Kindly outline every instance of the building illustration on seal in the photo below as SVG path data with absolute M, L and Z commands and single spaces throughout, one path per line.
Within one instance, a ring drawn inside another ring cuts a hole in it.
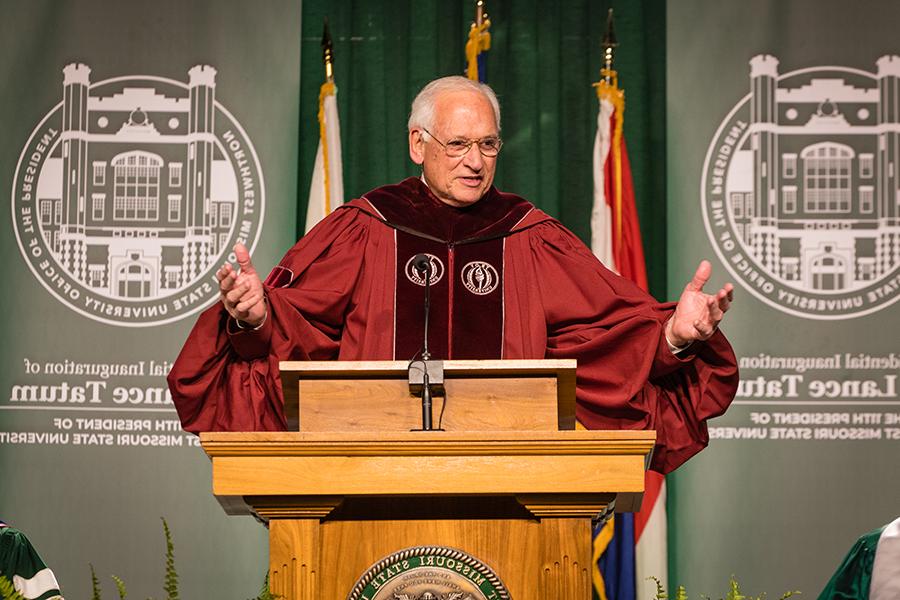
M 749 59 L 749 92 L 726 114 L 709 144 L 701 176 L 701 207 L 707 236 L 724 265 L 751 294 L 777 310 L 794 316 L 827 320 L 855 318 L 879 311 L 900 299 L 900 71 L 900 56 L 883 56 L 874 61 L 875 72 L 837 65 L 812 66 L 782 73 L 776 57 L 762 53 Z
M 59 146 L 43 165 L 36 204 L 43 240 L 58 263 L 68 274 L 98 295 L 122 299 L 141 299 L 165 296 L 194 282 L 219 256 L 234 229 L 238 196 L 236 177 L 230 164 L 217 148 L 214 129 L 216 69 L 204 64 L 189 69 L 187 91 L 125 83 L 108 95 L 91 89 L 90 68 L 83 64 L 68 64 L 63 70 L 62 121 Z
M 844 73 L 824 67 L 803 77 L 779 78 L 778 59 L 767 54 L 751 58 L 750 118 L 745 141 L 734 153 L 727 182 L 726 201 L 736 234 L 749 254 L 772 278 L 810 293 L 836 293 L 857 291 L 890 274 L 900 265 L 900 99 L 900 56 L 879 57 L 875 76 L 859 71 Z

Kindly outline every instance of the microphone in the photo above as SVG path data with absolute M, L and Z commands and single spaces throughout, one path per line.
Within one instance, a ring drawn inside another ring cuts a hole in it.
M 422 431 L 433 431 L 432 404 L 432 386 L 429 374 L 429 361 L 431 357 L 428 347 L 428 337 L 430 306 L 430 283 L 433 267 L 430 257 L 423 253 L 415 255 L 412 262 L 414 268 L 424 279 L 425 284 L 424 305 L 424 339 L 421 359 L 423 368 L 421 397 L 422 401 Z M 410 371 L 410 384 L 413 388 L 412 371 Z M 443 378 L 441 373 L 439 384 L 443 384 Z
M 432 266 L 430 257 L 423 253 L 419 253 L 413 259 L 413 265 L 417 272 L 424 278 L 425 284 L 424 307 L 424 339 L 422 356 L 423 360 L 429 360 L 431 356 L 428 347 L 428 337 L 430 306 L 430 281 L 432 273 Z
M 430 259 L 427 254 L 421 253 L 414 256 L 413 261 L 413 265 L 419 273 L 424 274 L 428 271 L 430 275 L 431 263 Z

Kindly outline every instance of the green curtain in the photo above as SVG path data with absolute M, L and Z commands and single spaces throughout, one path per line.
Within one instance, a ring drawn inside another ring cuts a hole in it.
M 487 0 L 487 9 L 491 22 L 492 46 L 488 59 L 488 81 L 501 99 L 504 146 L 496 177 L 497 188 L 522 195 L 563 222 L 584 240 L 589 240 L 592 187 L 592 146 L 596 127 L 597 99 L 591 84 L 599 79 L 601 48 L 608 7 L 614 8 L 619 45 L 615 65 L 626 94 L 625 129 L 648 262 L 651 291 L 659 298 L 665 297 L 665 1 L 649 0 L 643 2 Z M 317 112 L 318 90 L 324 75 L 320 46 L 324 17 L 328 18 L 336 55 L 335 69 L 341 124 L 345 192 L 350 199 L 371 189 L 419 173 L 407 156 L 406 128 L 409 106 L 418 89 L 436 77 L 462 73 L 465 67 L 463 48 L 476 4 L 471 0 L 452 2 L 397 0 L 346 1 L 303 0 L 302 23 L 298 231 L 302 233 L 306 199 L 318 140 Z

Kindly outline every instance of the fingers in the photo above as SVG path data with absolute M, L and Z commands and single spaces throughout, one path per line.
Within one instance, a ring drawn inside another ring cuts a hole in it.
M 250 292 L 257 292 L 262 293 L 263 287 L 262 282 L 254 275 L 250 275 L 243 273 L 234 273 L 225 281 L 232 281 L 231 286 L 226 290 L 229 300 L 238 301 L 241 296 Z
M 231 263 L 226 263 L 216 271 L 216 277 L 219 282 L 220 298 L 224 308 L 233 319 L 253 325 L 264 322 L 266 311 L 266 304 L 263 284 L 251 262 L 249 252 L 243 244 L 239 243 L 234 246 L 235 257 L 238 263 L 239 271 Z
M 215 273 L 219 283 L 220 297 L 224 307 L 231 316 L 239 320 L 244 320 L 259 313 L 264 313 L 264 308 L 259 307 L 264 301 L 264 292 L 262 283 L 251 261 L 249 252 L 244 244 L 239 243 L 234 246 L 235 255 L 238 265 L 238 270 L 231 263 L 226 263 Z
M 731 298 L 726 290 L 722 289 L 714 295 L 707 297 L 707 303 L 709 310 L 715 314 L 724 314 L 730 308 Z
M 233 248 L 241 273 L 256 275 L 255 269 L 251 261 L 249 252 L 245 245 L 241 243 L 237 243 Z
M 686 290 L 695 291 L 701 291 L 703 287 L 707 282 L 711 276 L 712 268 L 709 261 L 703 260 L 699 265 L 695 273 L 690 282 L 686 285 Z
M 702 341 L 710 338 L 715 332 L 717 328 L 717 323 L 713 324 L 712 322 L 700 320 L 694 322 L 693 326 L 697 333 L 697 339 Z
M 248 276 L 242 273 L 237 273 L 231 264 L 226 263 L 216 272 L 216 276 L 219 281 L 220 296 L 227 309 L 231 312 L 237 303 L 241 302 L 252 295 L 257 296 L 262 296 L 262 285 L 258 278 L 254 276 Z
M 724 316 L 728 306 L 727 300 L 721 299 L 717 296 L 710 296 L 707 302 L 707 315 L 706 322 L 710 324 L 715 329 Z
M 725 286 L 714 295 L 710 295 L 706 297 L 706 305 L 707 309 L 705 315 L 695 320 L 693 324 L 694 328 L 698 333 L 701 340 L 707 339 L 713 335 L 724 317 L 725 312 L 730 308 L 731 301 L 733 300 L 733 287 L 730 283 Z
M 216 276 L 219 281 L 219 295 L 224 307 L 229 314 L 233 314 L 233 303 L 229 298 L 229 294 L 233 294 L 236 285 L 237 275 L 231 265 L 227 263 L 216 272 Z
M 715 303 L 718 309 L 723 313 L 727 311 L 730 307 L 730 305 L 734 298 L 734 289 L 732 284 L 728 283 L 721 289 L 718 292 L 714 297 Z
M 225 293 L 223 294 L 223 298 L 229 306 L 234 307 L 240 302 L 244 300 L 245 296 L 249 297 L 252 293 L 252 289 L 248 282 L 244 281 L 236 283 Z
M 220 283 L 220 290 L 223 283 L 230 275 L 234 273 L 234 269 L 230 263 L 226 263 L 217 270 L 215 275 L 217 279 Z M 233 276 L 232 278 L 231 278 L 233 283 Z
M 254 307 L 263 301 L 264 294 L 261 292 L 252 291 L 241 298 L 235 305 L 235 312 L 243 318 L 249 315 Z
M 257 277 L 249 277 L 242 273 L 238 278 L 233 290 L 228 293 L 223 299 L 223 303 L 231 316 L 237 320 L 254 326 L 259 324 L 264 320 L 267 311 L 264 290 Z
M 705 294 L 702 289 L 710 279 L 712 268 L 709 261 L 703 260 L 699 265 L 692 279 L 686 286 L 680 298 L 673 317 L 669 322 L 671 326 L 667 331 L 667 339 L 677 346 L 679 342 L 709 339 L 715 332 L 734 299 L 734 286 L 728 282 L 714 294 Z

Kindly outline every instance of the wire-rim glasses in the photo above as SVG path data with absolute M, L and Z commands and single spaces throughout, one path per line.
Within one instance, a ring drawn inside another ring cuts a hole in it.
M 499 137 L 493 136 L 477 139 L 454 138 L 445 143 L 440 141 L 436 136 L 426 129 L 421 128 L 444 149 L 446 155 L 450 157 L 461 157 L 467 155 L 473 144 L 477 145 L 479 152 L 486 157 L 496 157 L 499 153 L 503 143 Z

